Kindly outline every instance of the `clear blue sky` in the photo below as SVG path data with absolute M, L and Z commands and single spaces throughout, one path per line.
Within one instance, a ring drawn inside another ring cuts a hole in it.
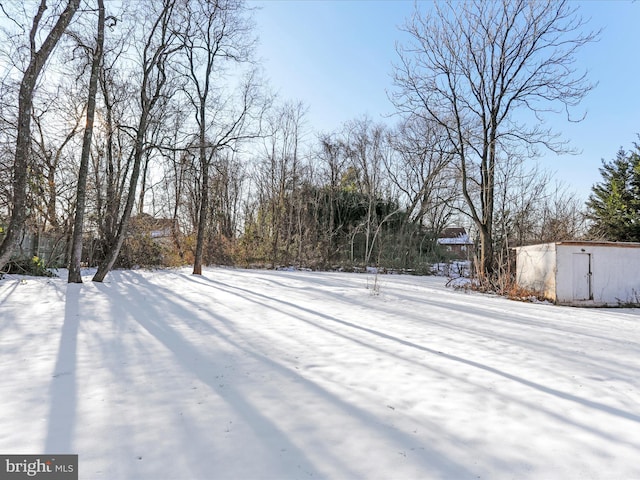
M 248 4 L 259 7 L 254 15 L 260 40 L 258 55 L 263 59 L 265 72 L 273 87 L 283 99 L 300 100 L 308 106 L 307 122 L 309 130 L 328 132 L 338 130 L 344 122 L 366 114 L 375 120 L 384 120 L 384 116 L 394 112 L 385 92 L 392 88 L 392 63 L 397 60 L 395 43 L 406 41 L 406 35 L 398 29 L 413 12 L 415 2 L 402 0 L 253 0 Z M 581 66 L 589 70 L 591 81 L 600 83 L 581 105 L 587 112 L 587 118 L 582 123 L 570 124 L 561 114 L 548 120 L 581 153 L 575 156 L 560 156 L 544 152 L 541 162 L 543 166 L 556 173 L 555 178 L 566 183 L 585 199 L 592 184 L 600 180 L 599 168 L 602 158 L 612 159 L 620 147 L 630 148 L 640 130 L 640 2 L 616 0 L 576 2 L 585 18 L 591 18 L 590 25 L 593 29 L 603 28 L 600 42 L 586 46 L 578 60 Z M 419 9 L 429 8 L 431 1 L 418 2 Z

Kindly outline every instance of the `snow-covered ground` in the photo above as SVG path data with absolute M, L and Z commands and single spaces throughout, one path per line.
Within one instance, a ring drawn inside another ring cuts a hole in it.
M 443 277 L 378 276 L 359 274 L 208 269 L 201 278 L 186 271 L 113 271 L 102 284 L 67 285 L 63 279 L 9 277 L 0 281 L 0 454 L 78 453 L 81 479 L 436 479 L 640 479 L 640 309 L 582 309 L 523 303 L 447 289 Z

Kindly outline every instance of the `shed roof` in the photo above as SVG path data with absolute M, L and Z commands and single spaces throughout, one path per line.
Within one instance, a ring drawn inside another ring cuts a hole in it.
M 623 248 L 640 248 L 640 242 L 624 242 L 602 241 L 593 241 L 571 240 L 566 241 L 562 241 L 531 245 L 516 247 L 513 249 L 518 249 L 537 246 L 544 245 L 551 245 L 582 246 L 612 247 Z

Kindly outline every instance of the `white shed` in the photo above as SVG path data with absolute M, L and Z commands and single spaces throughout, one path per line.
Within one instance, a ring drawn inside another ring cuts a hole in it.
M 615 306 L 631 304 L 640 304 L 640 243 L 622 242 L 603 242 L 564 241 L 516 248 L 516 281 L 519 286 L 541 294 L 559 304 L 582 306 Z

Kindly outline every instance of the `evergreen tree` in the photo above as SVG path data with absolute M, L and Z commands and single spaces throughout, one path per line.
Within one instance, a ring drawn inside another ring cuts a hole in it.
M 595 237 L 613 241 L 640 241 L 640 146 L 635 145 L 635 150 L 630 152 L 620 149 L 615 159 L 610 162 L 603 161 L 603 165 L 600 170 L 603 180 L 592 187 L 592 193 L 587 201 L 588 217 L 592 222 L 591 233 Z

